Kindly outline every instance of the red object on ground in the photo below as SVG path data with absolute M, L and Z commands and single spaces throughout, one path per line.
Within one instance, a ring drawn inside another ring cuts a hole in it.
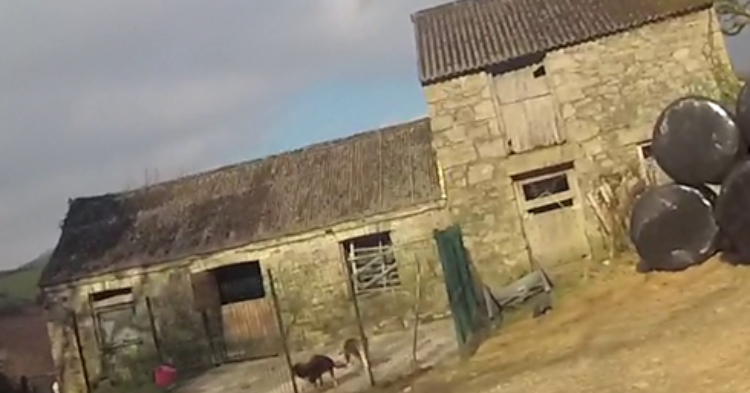
M 157 366 L 154 372 L 154 383 L 160 388 L 167 389 L 174 385 L 176 381 L 177 373 L 176 369 L 170 366 L 165 365 Z

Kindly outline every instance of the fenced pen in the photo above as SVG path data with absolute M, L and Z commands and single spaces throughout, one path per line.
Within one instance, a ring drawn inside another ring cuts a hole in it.
M 178 370 L 177 392 L 303 392 L 312 388 L 311 384 L 293 375 L 291 364 L 307 361 L 313 353 L 328 356 L 338 363 L 336 392 L 357 392 L 372 385 L 388 383 L 411 375 L 458 354 L 458 349 L 467 345 L 478 324 L 479 301 L 457 227 L 436 233 L 435 237 L 393 244 L 386 238 L 371 237 L 342 243 L 342 252 L 337 256 L 313 258 L 313 262 L 280 264 L 263 269 L 251 264 L 252 275 L 244 275 L 238 269 L 209 274 L 192 274 L 188 286 L 193 288 L 192 303 L 179 294 L 134 298 L 132 302 L 107 305 L 90 304 L 90 323 L 75 321 L 75 344 L 81 363 L 81 375 L 89 392 L 142 391 L 153 386 L 153 369 L 166 363 Z M 354 338 L 361 355 L 355 354 L 345 365 L 344 342 Z M 87 344 L 85 337 L 96 335 L 96 345 Z M 174 281 L 168 288 L 184 288 L 184 284 Z M 452 276 L 444 281 L 444 271 Z
M 345 243 L 342 258 L 319 262 L 339 267 L 339 274 L 332 274 L 313 265 L 287 268 L 303 270 L 295 272 L 287 271 L 282 266 L 275 275 L 279 292 L 279 303 L 293 361 L 304 361 L 314 353 L 323 354 L 339 360 L 345 339 L 353 338 L 364 344 L 362 348 L 369 359 L 363 365 L 357 360 L 342 372 L 341 391 L 367 386 L 371 381 L 376 383 L 398 378 L 400 374 L 412 372 L 418 366 L 428 366 L 455 348 L 455 338 L 447 309 L 447 302 L 437 250 L 432 238 L 393 246 L 386 239 L 371 238 L 358 243 Z

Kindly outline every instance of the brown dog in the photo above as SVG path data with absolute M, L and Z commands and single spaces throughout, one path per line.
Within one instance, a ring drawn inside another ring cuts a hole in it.
M 323 383 L 322 374 L 329 373 L 332 379 L 334 386 L 339 386 L 334 374 L 334 368 L 343 368 L 347 365 L 335 362 L 330 358 L 324 355 L 319 355 L 317 354 L 312 356 L 308 362 L 304 363 L 296 363 L 292 366 L 292 370 L 297 377 L 307 381 L 316 386 L 322 386 Z
M 349 365 L 352 358 L 356 358 L 360 362 L 360 366 L 368 365 L 368 360 L 365 355 L 364 350 L 359 340 L 355 338 L 350 338 L 345 340 L 343 346 L 341 354 L 343 355 L 346 364 Z

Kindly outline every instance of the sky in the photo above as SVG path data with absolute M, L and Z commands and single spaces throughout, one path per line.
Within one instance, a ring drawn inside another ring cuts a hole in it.
M 219 2 L 191 0 L 131 0 L 34 2 L 25 0 L 0 0 L 0 133 L 0 269 L 18 266 L 55 245 L 69 198 L 123 190 L 174 177 L 424 116 L 427 111 L 418 81 L 410 13 L 447 0 L 226 0 Z M 733 44 L 743 50 L 742 39 Z
M 282 0 L 264 1 L 130 0 L 37 2 L 22 0 L 0 0 L 0 151 L 0 270 L 22 264 L 55 245 L 69 198 L 123 190 L 174 177 L 424 116 L 427 112 L 418 79 L 410 13 L 439 3 L 443 0 Z

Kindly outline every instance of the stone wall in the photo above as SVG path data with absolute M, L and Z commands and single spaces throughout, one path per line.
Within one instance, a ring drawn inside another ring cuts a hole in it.
M 566 143 L 521 154 L 508 154 L 508 139 L 496 105 L 493 76 L 483 72 L 424 87 L 434 134 L 434 145 L 445 174 L 449 210 L 453 219 L 463 226 L 467 246 L 482 278 L 490 283 L 504 282 L 514 275 L 513 270 L 528 269 L 528 252 L 511 176 L 517 174 L 568 161 L 574 162 L 580 200 L 584 200 L 604 174 L 638 166 L 637 144 L 650 138 L 652 125 L 661 109 L 670 101 L 698 87 L 710 87 L 712 83 L 711 64 L 703 53 L 711 46 L 721 59 L 727 61 L 723 42 L 712 14 L 707 11 L 689 15 L 547 54 L 542 63 L 556 104 L 558 126 L 565 133 Z M 595 258 L 603 257 L 605 240 L 598 220 L 590 206 L 584 203 L 580 212 L 584 217 L 588 242 Z
M 364 221 L 344 224 L 333 228 L 327 233 L 320 231 L 301 239 L 277 246 L 259 248 L 254 246 L 195 261 L 191 264 L 191 270 L 200 271 L 243 260 L 259 260 L 263 269 L 270 270 L 274 275 L 282 313 L 290 335 L 289 339 L 295 348 L 328 342 L 346 335 L 356 334 L 357 324 L 348 292 L 347 274 L 340 242 L 351 238 L 388 231 L 394 247 L 402 284 L 399 291 L 360 297 L 360 310 L 368 329 L 372 332 L 388 320 L 402 320 L 411 314 L 415 289 L 417 262 L 423 267 L 422 300 L 421 308 L 424 314 L 445 312 L 447 308 L 446 297 L 436 247 L 433 240 L 433 230 L 447 226 L 446 215 L 441 204 L 433 204 L 413 211 L 379 217 Z
M 89 301 L 89 294 L 120 288 L 132 288 L 136 312 L 136 324 L 143 337 L 139 356 L 150 356 L 155 362 L 157 358 L 146 297 L 150 298 L 160 346 L 167 351 L 181 348 L 202 353 L 208 350 L 200 314 L 193 309 L 194 300 L 190 274 L 239 262 L 258 260 L 264 272 L 267 296 L 270 300 L 268 272 L 273 271 L 284 321 L 295 323 L 289 327 L 290 339 L 295 347 L 314 345 L 356 332 L 356 322 L 348 295 L 345 269 L 339 242 L 346 239 L 390 230 L 403 286 L 392 294 L 384 293 L 362 298 L 360 304 L 369 333 L 374 333 L 387 320 L 409 321 L 413 309 L 417 263 L 422 267 L 422 301 L 419 307 L 423 316 L 446 313 L 447 302 L 437 251 L 432 238 L 434 229 L 447 227 L 446 215 L 442 203 L 438 202 L 393 214 L 339 225 L 331 229 L 252 245 L 211 255 L 196 257 L 144 270 L 132 270 L 80 281 L 76 286 L 48 288 L 48 330 L 52 345 L 53 357 L 67 392 L 84 391 L 84 378 L 75 342 L 71 318 L 62 309 L 74 310 L 89 379 L 95 382 L 102 373 L 102 360 Z M 169 352 L 170 358 L 183 357 L 180 353 Z

